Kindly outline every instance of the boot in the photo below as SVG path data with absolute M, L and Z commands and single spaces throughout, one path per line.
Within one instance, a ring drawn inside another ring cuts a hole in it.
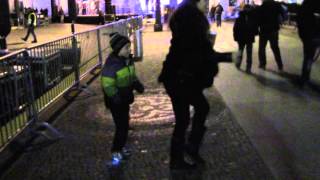
M 192 160 L 196 165 L 203 166 L 206 164 L 205 160 L 200 156 L 199 151 L 199 146 L 196 146 L 189 144 L 186 147 L 185 153 L 186 151 L 186 153 Z
M 178 139 L 172 138 L 171 142 L 170 159 L 170 169 L 173 170 L 190 170 L 195 168 L 196 167 L 195 164 L 190 164 L 186 162 L 185 163 L 184 156 L 184 141 L 180 139 Z
M 123 149 L 122 147 L 121 154 L 123 156 L 123 160 L 124 158 L 125 160 L 129 158 L 132 154 L 131 150 L 124 147 Z
M 192 129 L 191 133 L 189 137 L 189 141 L 185 148 L 185 151 L 192 159 L 197 165 L 201 165 L 201 166 L 206 164 L 205 160 L 200 156 L 199 151 L 204 136 L 207 128 L 205 127 L 201 127 L 203 128 Z

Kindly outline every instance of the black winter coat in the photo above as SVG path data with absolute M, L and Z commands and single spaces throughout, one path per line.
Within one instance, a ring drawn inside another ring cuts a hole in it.
M 9 6 L 8 1 L 1 1 L 0 6 L 0 36 L 6 36 L 10 33 L 11 29 L 10 18 L 9 10 Z
M 212 44 L 209 39 L 209 24 L 207 19 L 201 11 L 193 4 L 184 2 L 173 14 L 170 21 L 170 28 L 172 32 L 171 46 L 168 54 L 163 64 L 163 68 L 159 78 L 159 82 L 164 82 L 175 86 L 186 87 L 193 89 L 202 89 L 211 86 L 213 82 L 213 77 L 217 74 L 218 70 L 217 62 L 215 57 L 215 53 L 212 47 Z
M 320 38 L 320 1 L 318 0 L 305 0 L 302 5 L 299 11 L 298 12 L 298 18 L 297 18 L 299 34 L 300 38 L 304 40 L 309 40 L 315 38 Z
M 224 10 L 221 4 L 218 4 L 215 9 L 216 9 L 215 12 L 217 15 L 222 15 L 222 13 Z
M 258 17 L 259 15 L 258 22 L 260 30 L 260 34 L 263 34 L 275 32 L 279 31 L 280 27 L 280 24 L 281 16 L 284 17 L 284 12 L 280 4 L 279 3 L 272 0 L 270 0 L 268 1 L 263 2 L 263 3 L 258 9 Z
M 247 11 L 242 11 L 241 10 L 240 15 L 236 20 L 233 28 L 233 32 L 234 40 L 240 43 L 253 43 L 255 40 L 255 35 L 256 35 L 258 31 L 257 26 L 252 16 L 252 11 L 246 10 Z

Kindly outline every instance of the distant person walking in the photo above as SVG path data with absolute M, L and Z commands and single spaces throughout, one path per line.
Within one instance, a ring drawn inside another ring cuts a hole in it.
M 58 13 L 58 14 L 60 17 L 60 23 L 64 23 L 64 12 L 62 8 L 63 7 L 60 7 Z
M 266 47 L 268 40 L 270 43 L 270 45 L 274 55 L 274 57 L 278 67 L 278 70 L 282 71 L 283 70 L 283 66 L 279 45 L 279 40 L 280 20 L 282 15 L 283 17 L 283 10 L 281 6 L 278 2 L 276 2 L 273 0 L 263 0 L 263 1 L 262 5 L 258 8 L 258 14 L 259 36 L 259 48 L 258 52 L 259 56 L 259 68 L 264 69 L 266 68 Z
M 103 12 L 99 10 L 98 13 L 98 25 L 104 25 L 105 23 L 105 17 Z
M 27 41 L 30 34 L 31 33 L 34 39 L 32 42 L 33 43 L 37 43 L 37 38 L 35 33 L 34 30 L 37 25 L 37 17 L 34 10 L 32 9 L 30 9 L 28 15 L 28 19 L 27 23 L 28 25 L 28 30 L 26 36 L 24 38 L 20 38 L 24 41 Z
M 246 48 L 247 56 L 246 72 L 251 74 L 252 58 L 252 48 L 253 44 L 255 41 L 255 35 L 258 34 L 258 28 L 255 21 L 252 12 L 253 14 L 252 8 L 248 5 L 244 5 L 243 10 L 240 11 L 240 15 L 236 20 L 233 28 L 233 32 L 234 40 L 237 41 L 239 49 L 236 61 L 236 67 L 239 69 L 241 65 L 244 48 Z
M 301 81 L 302 79 L 302 85 L 309 81 L 311 72 L 312 64 L 319 58 L 320 40 L 320 1 L 318 0 L 305 0 L 302 5 L 298 13 L 298 25 L 299 35 L 303 44 L 303 48 L 304 56 L 302 70 Z
M 212 23 L 213 22 L 215 21 L 215 12 L 216 8 L 213 4 L 209 12 L 209 17 Z
M 217 27 L 221 27 L 221 23 L 222 19 L 221 20 L 222 16 L 222 13 L 224 10 L 221 4 L 219 2 L 218 4 L 215 8 L 215 13 L 217 25 Z

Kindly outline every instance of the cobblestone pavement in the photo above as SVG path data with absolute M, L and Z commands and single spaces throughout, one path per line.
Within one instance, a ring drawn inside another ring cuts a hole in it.
M 69 106 L 65 109 L 55 121 L 53 125 L 63 133 L 65 137 L 55 143 L 44 146 L 37 146 L 45 140 L 38 138 L 34 143 L 34 148 L 29 149 L 21 158 L 17 160 L 1 179 L 8 180 L 17 179 L 21 180 L 50 179 L 110 179 L 137 180 L 193 179 L 197 180 L 228 179 L 274 179 L 271 173 L 268 169 L 245 133 L 235 120 L 216 89 L 212 87 L 205 92 L 209 100 L 211 108 L 207 123 L 208 131 L 202 148 L 201 153 L 208 163 L 206 168 L 188 172 L 170 172 L 168 166 L 168 156 L 169 144 L 174 122 L 170 102 L 163 89 L 156 81 L 163 60 L 168 49 L 170 35 L 168 31 L 157 33 L 152 32 L 146 29 L 144 33 L 145 57 L 143 61 L 137 64 L 138 75 L 147 88 L 146 93 L 142 95 L 137 95 L 131 111 L 131 125 L 133 129 L 129 135 L 128 145 L 134 153 L 127 162 L 118 168 L 111 168 L 107 165 L 110 158 L 110 149 L 114 128 L 110 112 L 104 108 L 99 78 L 90 85 L 90 89 L 97 94 L 93 96 L 82 94 Z

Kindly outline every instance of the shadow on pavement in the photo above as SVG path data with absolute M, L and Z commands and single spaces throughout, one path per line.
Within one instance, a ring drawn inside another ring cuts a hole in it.
M 108 165 L 108 161 L 106 164 L 108 168 L 109 176 L 110 180 L 125 180 L 126 178 L 125 179 L 124 167 L 122 166 L 114 166 Z
M 168 179 L 171 180 L 205 180 L 204 173 L 202 173 L 206 170 L 200 169 L 197 169 L 193 170 L 170 170 L 169 176 Z M 128 180 L 131 178 L 127 178 L 125 175 L 125 171 L 126 167 L 122 165 L 123 166 L 112 166 L 107 163 L 108 171 L 110 180 Z
M 267 71 L 280 76 L 281 77 L 288 79 L 291 84 L 300 89 L 302 89 L 306 86 L 308 86 L 314 91 L 318 93 L 320 93 L 320 84 L 314 82 L 310 82 L 303 84 L 301 80 L 301 76 L 296 74 L 291 74 L 287 72 L 279 72 L 272 70 L 267 70 Z
M 272 79 L 265 76 L 254 73 L 248 74 L 249 75 L 253 76 L 258 82 L 267 87 L 269 87 L 284 93 L 289 94 L 295 97 L 299 97 L 303 98 L 304 97 L 302 92 L 300 91 L 301 89 L 296 82 L 297 82 L 299 76 L 285 72 L 281 72 L 281 73 L 270 70 L 266 70 L 266 71 L 277 75 L 286 79 L 289 79 L 289 81 L 284 81 L 280 79 Z M 291 88 L 293 87 L 289 85 L 291 84 L 298 88 Z
M 172 180 L 204 180 L 203 173 L 204 170 L 200 169 L 196 169 L 196 170 L 189 171 L 183 170 L 178 171 L 172 170 L 170 171 L 170 175 L 169 179 Z
M 245 73 L 254 77 L 258 82 L 267 87 L 269 87 L 284 93 L 289 94 L 295 97 L 305 98 L 305 93 L 313 97 L 319 98 L 318 94 L 320 93 L 320 85 L 316 84 L 317 83 L 310 82 L 304 85 L 301 82 L 301 80 L 300 75 L 294 74 L 289 73 L 284 71 L 280 72 L 268 69 L 265 70 L 265 71 L 276 75 L 288 80 L 288 81 L 273 79 L 266 77 L 266 76 L 254 73 L 248 73 L 245 71 L 241 69 L 239 69 L 240 72 Z M 314 91 L 318 93 L 317 94 L 311 93 L 313 92 L 303 91 L 304 89 L 307 85 Z M 293 86 L 294 88 L 291 87 Z
M 25 42 L 15 42 L 11 43 L 8 43 L 8 45 L 16 45 L 25 44 Z

